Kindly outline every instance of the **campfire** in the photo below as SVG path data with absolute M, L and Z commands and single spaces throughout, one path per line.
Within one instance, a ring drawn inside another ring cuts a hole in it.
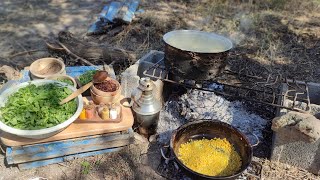
M 309 82 L 319 74 L 315 55 L 317 40 L 314 35 L 306 36 L 311 30 L 299 37 L 295 23 L 307 17 L 279 18 L 271 13 L 252 17 L 236 12 L 235 20 L 229 20 L 235 13 L 203 16 L 202 11 L 218 11 L 217 7 L 227 7 L 228 2 L 212 8 L 209 1 L 197 2 L 208 7 L 197 9 L 197 14 L 189 15 L 189 7 L 197 7 L 190 2 L 155 2 L 157 11 L 145 10 L 152 7 L 149 2 L 135 0 L 99 2 L 100 14 L 94 17 L 85 31 L 69 28 L 74 21 L 78 23 L 84 18 L 70 19 L 59 13 L 49 18 L 69 25 L 63 29 L 53 24 L 49 25 L 54 32 L 49 34 L 37 30 L 48 26 L 34 22 L 25 21 L 35 29 L 17 30 L 20 39 L 27 33 L 41 34 L 41 42 L 37 48 L 18 43 L 13 38 L 12 45 L 16 44 L 25 51 L 17 51 L 5 42 L 6 38 L 10 39 L 11 34 L 4 33 L 4 45 L 13 50 L 8 54 L 9 66 L 0 67 L 1 76 L 10 80 L 3 84 L 0 95 L 0 149 L 6 166 L 30 169 L 53 164 L 68 167 L 67 161 L 75 163 L 81 168 L 76 174 L 90 174 L 90 170 L 104 174 L 98 178 L 126 177 L 138 179 L 152 178 L 183 179 L 264 179 L 282 174 L 286 177 L 306 179 L 320 174 L 320 98 L 319 94 L 320 84 Z M 84 6 L 72 10 L 89 17 L 87 12 L 81 10 Z M 85 2 L 85 8 L 93 8 L 93 2 Z M 83 157 L 92 158 L 89 162 L 81 162 Z M 289 166 L 299 169 L 299 173 L 292 172 Z M 5 26 L 16 16 L 10 15 Z M 71 6 L 62 3 L 58 9 Z M 29 61 L 20 61 L 26 55 Z M 315 17 L 307 23 L 313 25 Z M 252 10 L 263 9 L 262 5 Z M 28 11 L 29 6 L 20 6 Z M 15 8 L 7 8 L 13 12 Z M 256 2 L 250 2 L 254 7 Z M 87 178 L 80 175 L 80 179 Z

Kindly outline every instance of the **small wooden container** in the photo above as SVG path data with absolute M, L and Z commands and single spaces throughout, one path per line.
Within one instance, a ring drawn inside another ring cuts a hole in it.
M 33 62 L 30 66 L 30 75 L 32 79 L 42 79 L 55 75 L 66 74 L 65 68 L 65 64 L 60 60 L 56 58 L 42 58 Z

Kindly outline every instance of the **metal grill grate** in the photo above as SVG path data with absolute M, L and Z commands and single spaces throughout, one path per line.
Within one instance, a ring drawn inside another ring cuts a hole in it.
M 234 72 L 230 70 L 225 70 L 220 76 L 208 81 L 201 81 L 197 82 L 192 80 L 181 80 L 177 78 L 173 79 L 171 73 L 162 65 L 164 59 L 162 59 L 144 71 L 143 74 L 148 77 L 157 79 L 189 88 L 206 91 L 213 92 L 218 95 L 240 99 L 268 105 L 300 112 L 307 113 L 310 111 L 310 101 L 308 87 L 308 82 L 298 81 L 292 79 L 288 79 L 278 75 L 270 75 L 266 78 L 263 77 L 240 72 Z M 305 109 L 301 109 L 295 106 L 299 102 L 305 102 L 307 105 Z M 289 99 L 293 101 L 293 103 L 289 105 L 284 105 L 281 100 L 285 98 Z M 217 87 L 224 87 L 222 88 L 213 88 L 209 85 L 214 85 Z

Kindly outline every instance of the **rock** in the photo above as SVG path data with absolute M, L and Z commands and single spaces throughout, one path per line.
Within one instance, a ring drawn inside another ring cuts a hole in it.
M 136 141 L 134 141 L 138 144 L 143 143 L 149 143 L 148 139 L 147 139 L 139 134 L 135 132 L 134 133 L 134 137 Z
M 11 67 L 6 65 L 4 65 L 0 67 L 0 73 L 6 74 L 5 75 L 8 81 L 9 80 L 16 80 L 20 78 L 21 76 L 19 72 L 20 71 L 18 71 Z
M 156 142 L 157 138 L 157 135 L 151 135 L 149 138 L 149 142 Z
M 297 112 L 290 112 L 286 114 L 279 117 L 274 118 L 272 124 L 272 130 L 278 132 L 282 130 L 287 131 L 288 135 L 287 133 L 288 138 L 299 140 L 306 142 L 313 142 L 317 141 L 320 137 L 320 120 L 318 119 L 314 116 L 310 114 L 305 114 Z
M 138 87 L 140 78 L 137 74 L 138 65 L 137 63 L 135 64 L 130 66 L 126 71 L 121 74 L 121 90 L 122 90 L 121 94 L 125 97 L 131 97 L 131 95 L 132 91 Z

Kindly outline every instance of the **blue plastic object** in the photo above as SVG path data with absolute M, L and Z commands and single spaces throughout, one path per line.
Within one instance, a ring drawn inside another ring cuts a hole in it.
M 110 4 L 105 6 L 99 15 L 97 20 L 90 26 L 87 32 L 88 35 L 95 34 L 100 34 L 105 32 L 108 25 L 111 25 L 116 24 L 120 22 L 130 24 L 138 7 L 140 2 L 140 0 L 128 0 L 123 2 L 117 1 L 112 1 Z
M 68 67 L 64 68 L 66 69 L 66 74 L 72 77 L 75 77 L 79 76 L 87 71 L 92 70 L 97 70 L 97 67 L 91 66 L 71 66 L 73 67 Z M 28 70 L 23 70 L 21 71 L 22 75 L 22 78 L 18 80 L 20 83 L 29 81 L 31 80 L 30 75 L 30 71 Z
M 124 4 L 120 2 L 116 2 L 115 1 L 111 2 L 111 3 L 109 7 L 108 13 L 107 13 L 105 18 L 109 21 L 113 23 L 114 23 L 114 18 L 115 18 L 117 14 L 120 10 L 123 5 Z
M 132 20 L 137 9 L 139 5 L 139 0 L 130 0 L 132 1 L 127 2 L 129 1 L 125 2 L 125 6 L 129 7 L 128 8 L 128 12 L 127 10 L 126 13 L 123 15 L 122 20 L 127 23 L 130 23 Z

